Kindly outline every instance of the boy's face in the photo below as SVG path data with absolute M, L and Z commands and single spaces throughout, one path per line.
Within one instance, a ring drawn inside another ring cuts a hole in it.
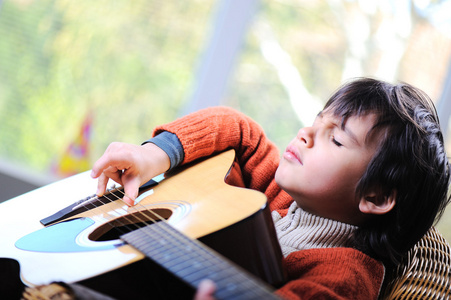
M 375 114 L 349 117 L 343 130 L 341 124 L 341 119 L 328 112 L 324 112 L 316 118 L 313 126 L 300 129 L 297 136 L 286 148 L 275 176 L 277 184 L 293 197 L 300 207 L 313 214 L 356 225 L 360 224 L 366 216 L 359 211 L 359 201 L 356 197 L 356 185 L 364 173 L 375 152 L 378 138 L 367 138 L 367 134 L 374 124 Z

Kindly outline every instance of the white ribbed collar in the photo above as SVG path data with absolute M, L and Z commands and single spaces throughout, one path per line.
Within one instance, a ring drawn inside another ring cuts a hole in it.
M 283 253 L 285 257 L 289 254 L 295 251 L 307 249 L 318 248 L 343 247 L 349 245 L 352 234 L 357 227 L 352 225 L 329 219 L 320 217 L 309 213 L 298 207 L 296 202 L 292 203 L 286 216 L 282 218 L 275 210 L 272 214 L 277 234 Z

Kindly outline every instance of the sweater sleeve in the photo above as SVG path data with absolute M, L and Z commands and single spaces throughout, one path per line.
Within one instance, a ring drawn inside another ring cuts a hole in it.
M 378 298 L 381 288 L 385 272 L 382 263 L 373 259 L 359 251 L 351 248 L 322 248 L 318 249 L 312 249 L 294 252 L 288 256 L 285 261 L 288 272 L 289 281 L 275 292 L 284 299 L 360 299 L 365 300 Z
M 229 149 L 234 149 L 241 169 L 244 183 L 246 187 L 259 190 L 265 192 L 273 179 L 279 162 L 279 152 L 277 148 L 266 136 L 263 130 L 257 123 L 247 116 L 231 108 L 223 107 L 211 107 L 193 113 L 167 124 L 157 127 L 153 133 L 154 136 L 164 131 L 166 131 L 176 134 L 183 147 L 184 155 L 183 163 L 187 163 L 203 157 L 207 157 L 219 152 Z

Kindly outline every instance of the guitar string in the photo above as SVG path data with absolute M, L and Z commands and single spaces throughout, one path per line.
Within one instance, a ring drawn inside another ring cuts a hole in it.
M 158 222 L 159 221 L 166 221 L 166 219 L 151 209 L 148 209 L 144 206 L 139 203 L 136 204 L 127 208 L 130 210 L 134 210 L 134 215 L 130 214 L 130 216 L 135 216 L 135 213 L 139 223 L 142 223 L 147 226 L 148 225 L 154 224 Z M 111 202 L 113 202 L 117 200 L 123 201 L 123 197 L 120 197 L 113 193 L 110 194 L 117 198 L 116 199 L 112 199 L 105 196 L 105 198 L 109 200 Z M 134 221 L 132 220 L 127 220 L 130 221 L 130 225 L 134 225 L 136 227 L 133 229 L 138 229 L 141 227 L 132 222 Z M 116 191 L 120 193 L 124 196 L 126 196 L 125 191 L 124 193 L 121 189 L 117 188 Z M 147 216 L 142 212 L 149 212 L 149 213 L 153 215 L 154 219 Z M 129 214 L 129 212 L 125 209 L 121 208 L 124 212 L 125 214 Z M 125 219 L 127 219 L 127 215 L 125 215 L 121 216 Z M 137 217 L 141 215 L 145 218 L 141 219 Z M 150 218 L 151 223 L 148 223 L 148 222 Z M 123 224 L 123 226 L 127 226 L 127 224 Z
M 122 198 L 115 194 L 116 192 L 126 196 L 125 192 L 122 191 L 123 187 L 114 186 L 106 191 L 110 194 L 105 194 L 100 197 L 96 195 L 92 198 L 96 198 L 102 205 L 90 204 L 111 218 L 105 222 L 111 227 L 114 228 L 116 227 L 110 222 L 114 221 L 121 226 L 116 228 L 120 232 L 125 233 L 129 232 L 120 228 L 120 227 L 129 228 L 131 231 L 142 228 L 135 223 L 134 224 L 133 216 L 140 223 L 144 224 L 146 226 L 154 224 L 160 221 L 167 223 L 167 220 L 156 212 L 151 209 L 148 209 L 140 203 L 127 208 L 134 210 L 134 215 L 130 214 L 127 210 L 121 207 L 110 210 L 103 209 L 103 205 L 117 201 L 123 201 L 123 196 Z M 161 229 L 172 237 L 182 245 L 188 245 L 186 242 L 173 232 L 162 226 Z M 212 261 L 211 253 L 201 245 L 201 249 L 206 250 L 199 253 L 202 258 L 216 265 L 216 263 Z M 248 285 L 254 289 L 256 288 L 263 291 L 267 291 L 264 287 L 251 280 L 246 280 L 245 285 Z M 143 213 L 143 211 L 148 212 L 156 218 L 154 219 L 150 218 Z M 116 218 L 109 213 L 114 210 L 120 216 Z M 141 232 L 150 238 L 153 238 L 151 234 L 145 231 Z M 109 200 L 105 202 L 100 199 L 102 198 Z M 122 222 L 121 219 L 122 218 L 129 223 Z M 195 240 L 188 238 L 189 241 L 195 242 Z M 110 199 L 111 195 L 117 199 Z M 87 205 L 83 204 L 88 211 Z M 139 218 L 143 215 L 143 219 Z M 118 212 L 118 210 L 122 211 Z M 121 213 L 125 214 L 121 215 Z
M 127 227 L 127 224 L 135 225 L 133 221 L 132 216 L 127 210 L 122 207 L 114 207 L 110 210 L 103 209 L 105 204 L 112 203 L 117 200 L 124 201 L 114 193 L 121 193 L 125 196 L 125 193 L 121 191 L 121 187 L 114 186 L 106 190 L 107 193 L 101 196 L 100 197 L 96 195 L 91 198 L 95 201 L 90 201 L 91 203 L 81 205 L 88 211 L 90 210 L 89 205 L 92 205 L 96 209 L 100 210 L 105 216 L 109 216 L 104 219 L 106 219 L 105 224 L 109 225 L 112 228 L 116 228 L 119 232 L 126 233 L 128 232 L 123 230 L 119 228 L 110 223 L 114 221 L 121 227 Z M 137 218 L 139 222 L 144 223 L 144 225 L 151 225 L 148 221 Z M 154 216 L 161 221 L 165 219 L 162 217 L 155 213 L 154 212 Z M 128 208 L 133 209 L 135 214 L 140 211 L 134 206 Z M 113 216 L 110 212 L 115 212 L 118 216 Z M 116 199 L 109 198 L 109 195 L 113 195 Z M 101 205 L 98 205 L 95 203 L 100 201 Z M 106 201 L 102 201 L 102 198 L 108 200 Z M 122 223 L 121 218 L 126 221 Z M 137 229 L 140 227 L 136 225 L 136 228 L 132 229 Z M 155 223 L 155 220 L 151 220 Z M 141 207 L 144 209 L 146 207 Z
M 123 202 L 123 199 L 115 194 L 117 192 L 124 196 L 126 195 L 122 190 L 123 187 L 114 187 L 106 191 L 110 194 L 105 194 L 100 197 L 96 195 L 95 197 L 102 205 L 90 204 L 109 217 L 105 222 L 107 224 L 112 228 L 116 228 L 120 232 L 124 234 L 142 227 L 136 224 L 140 223 L 146 226 L 154 224 L 159 221 L 168 223 L 166 219 L 152 209 L 148 209 L 140 203 L 127 208 L 133 210 L 133 214 L 122 207 L 111 209 L 120 216 L 118 217 L 111 216 L 110 211 L 103 209 L 103 205 L 109 204 L 101 200 L 102 197 L 111 203 L 118 200 Z M 174 238 L 183 245 L 185 242 L 176 234 L 162 226 L 161 229 Z M 150 213 L 155 218 L 150 218 L 144 212 Z M 110 222 L 115 221 L 120 227 L 116 227 Z M 142 232 L 150 238 L 152 238 L 152 236 L 146 232 Z M 120 229 L 121 226 L 127 229 L 131 229 L 128 231 Z M 122 223 L 121 218 L 127 221 Z M 87 204 L 83 206 L 88 210 Z M 133 217 L 138 221 L 139 222 L 134 222 Z M 111 199 L 111 195 L 117 199 Z
M 267 292 L 269 290 L 260 283 L 259 285 L 256 281 L 251 280 L 247 277 L 245 277 L 246 281 L 240 283 L 248 286 L 248 289 L 255 289 L 259 290 L 263 292 Z M 218 258 L 209 251 L 200 243 L 201 248 L 203 251 L 199 253 L 202 258 L 208 261 L 214 265 L 218 265 L 212 259 L 216 259 Z M 186 244 L 185 240 L 175 233 L 174 234 L 171 230 L 167 230 L 164 226 L 159 228 L 163 229 L 166 232 L 172 236 L 182 245 Z M 152 238 L 151 234 L 146 232 L 142 232 L 148 237 Z M 189 237 L 187 241 L 193 242 L 197 242 Z M 118 195 L 113 194 L 118 200 L 123 199 L 117 196 Z M 117 190 L 125 196 L 126 194 L 121 190 Z M 167 220 L 161 217 L 161 221 L 167 222 L 165 221 Z M 150 211 L 157 216 L 160 216 L 151 210 Z M 232 265 L 229 265 L 228 269 L 230 269 Z M 182 234 L 183 237 L 183 233 Z
M 133 207 L 129 207 L 129 209 L 133 209 L 136 215 L 133 215 L 139 222 L 145 225 L 149 225 L 157 223 L 155 219 L 163 222 L 167 222 L 168 221 L 156 212 L 151 209 L 148 209 L 144 206 L 139 203 Z M 111 192 L 100 197 L 95 196 L 98 198 L 99 202 L 105 205 L 106 203 L 99 199 L 103 198 L 109 201 L 110 203 L 118 200 L 123 202 L 122 198 L 115 194 L 116 192 L 120 193 L 124 196 L 126 195 L 121 188 L 115 188 L 108 191 Z M 170 236 L 181 246 L 185 245 L 189 247 L 189 244 L 182 237 L 175 232 L 169 229 L 164 226 L 159 227 L 162 231 Z M 213 265 L 218 266 L 216 262 L 212 260 L 213 255 L 202 245 L 200 245 L 202 250 L 199 254 L 199 250 L 196 254 L 203 259 Z M 129 224 L 119 221 L 116 222 L 125 228 L 130 227 L 135 227 L 131 229 L 138 229 L 141 227 L 133 223 L 133 218 L 128 218 L 127 215 L 123 215 L 118 218 L 120 220 L 121 217 L 125 219 Z M 148 223 L 148 217 L 142 211 L 149 212 L 156 218 L 150 219 L 151 223 Z M 122 208 L 115 208 L 114 211 L 123 210 L 123 213 L 128 214 L 130 213 L 127 210 Z M 142 231 L 143 234 L 151 239 L 154 238 L 151 234 L 145 231 Z M 104 214 L 109 215 L 106 210 L 100 206 L 95 207 L 104 212 Z M 128 231 L 115 228 L 120 232 L 126 233 Z M 189 238 L 187 240 L 195 243 L 195 241 Z M 113 221 L 115 217 L 112 217 L 108 222 Z M 111 199 L 110 197 L 112 195 L 117 199 Z M 144 217 L 143 219 L 139 218 L 139 214 Z M 138 209 L 138 206 L 143 209 L 142 210 Z M 113 224 L 109 225 L 114 228 Z
M 153 224 L 157 223 L 158 221 L 163 222 L 167 224 L 167 220 L 159 214 L 152 209 L 148 209 L 144 206 L 139 203 L 137 203 L 137 204 L 128 208 L 134 209 L 136 214 L 140 214 L 144 216 L 144 220 L 138 218 L 139 222 L 143 223 L 146 225 L 152 225 L 148 223 L 147 223 L 145 219 L 149 217 L 142 212 L 147 212 L 153 215 L 156 219 L 150 219 Z M 183 239 L 178 235 L 171 230 L 169 230 L 163 226 L 160 228 L 173 237 L 181 243 L 185 243 Z M 124 199 L 117 196 L 118 195 L 113 194 L 113 196 L 117 198 L 115 199 L 111 199 L 107 198 L 111 201 L 121 200 Z M 122 194 L 124 196 L 126 195 L 122 190 L 118 189 L 118 192 Z M 152 238 L 152 236 L 146 232 L 142 232 L 145 234 L 151 238 Z M 138 228 L 139 230 L 140 226 L 135 226 L 137 230 Z M 141 210 L 137 208 L 139 206 L 143 209 Z M 181 233 L 179 233 L 183 235 L 185 234 Z

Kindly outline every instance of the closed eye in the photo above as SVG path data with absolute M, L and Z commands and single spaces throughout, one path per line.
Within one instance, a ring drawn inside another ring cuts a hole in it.
M 332 141 L 335 145 L 339 147 L 344 146 L 339 142 L 332 136 Z

